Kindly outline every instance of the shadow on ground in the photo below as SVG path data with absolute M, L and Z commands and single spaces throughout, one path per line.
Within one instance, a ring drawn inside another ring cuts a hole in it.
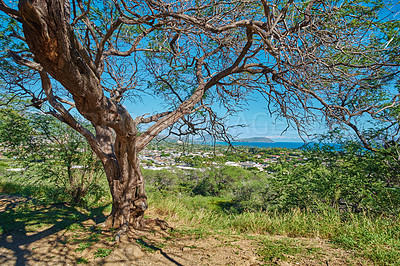
M 182 260 L 184 245 L 176 245 L 173 251 L 166 252 L 162 247 L 157 245 L 158 242 L 163 242 L 168 235 L 166 231 L 158 225 L 143 230 L 130 232 L 124 236 L 127 242 L 114 246 L 114 236 L 117 231 L 97 229 L 95 225 L 104 222 L 105 218 L 104 213 L 105 206 L 92 210 L 85 214 L 72 207 L 65 204 L 53 204 L 45 206 L 35 203 L 33 199 L 0 194 L 0 265 L 73 264 L 87 264 L 100 265 L 115 264 L 121 265 L 130 264 L 133 260 L 141 265 L 147 265 L 153 261 L 157 261 L 163 265 L 183 265 L 175 259 Z M 190 265 L 194 264 L 190 259 L 184 261 Z M 148 235 L 156 237 L 150 240 Z
M 148 219 L 155 223 L 149 223 L 149 227 L 139 231 L 135 230 L 124 235 L 124 241 L 117 245 L 113 245 L 115 231 L 110 230 L 96 231 L 94 225 L 105 220 L 104 207 L 96 209 L 89 213 L 83 213 L 74 208 L 61 204 L 55 204 L 47 206 L 40 206 L 28 199 L 16 196 L 0 195 L 0 265 L 14 265 L 63 264 L 120 265 L 171 265 L 197 265 L 201 264 L 218 265 L 250 265 L 257 264 L 254 254 L 254 246 L 248 240 L 237 242 L 237 239 L 198 239 L 198 237 L 176 231 L 170 233 L 159 219 Z M 231 245 L 233 240 L 236 245 Z
M 90 221 L 96 223 L 104 221 L 105 217 L 102 213 L 106 206 L 93 210 L 87 214 L 83 214 L 74 208 L 63 204 L 53 204 L 46 206 L 34 205 L 31 199 L 22 198 L 17 196 L 0 195 L 0 265 L 25 265 L 37 262 L 53 262 L 56 256 L 61 259 L 60 263 L 65 263 L 70 260 L 76 263 L 76 258 L 68 258 L 70 252 L 69 248 L 65 246 L 61 249 L 57 250 L 57 244 L 66 244 L 69 240 L 65 237 L 71 238 L 74 234 L 74 232 L 78 233 L 77 229 L 85 229 L 85 222 Z M 74 238 L 76 244 L 80 238 Z M 87 234 L 84 237 L 87 243 Z M 93 232 L 87 231 L 89 235 Z

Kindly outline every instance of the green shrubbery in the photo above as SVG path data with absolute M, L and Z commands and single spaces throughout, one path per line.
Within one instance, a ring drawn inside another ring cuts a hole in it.
M 221 197 L 226 198 L 226 202 L 220 206 L 227 212 L 238 213 L 246 211 L 289 211 L 294 208 L 316 210 L 322 205 L 330 206 L 343 212 L 377 214 L 398 214 L 400 203 L 399 172 L 395 160 L 380 153 L 372 153 L 367 151 L 354 143 L 349 143 L 340 149 L 331 145 L 323 147 L 316 146 L 303 152 L 303 156 L 308 158 L 301 162 L 282 159 L 268 167 L 268 172 L 260 172 L 250 171 L 236 167 L 221 166 L 213 167 L 205 167 L 199 170 L 182 171 L 177 169 L 170 171 L 145 171 L 147 184 L 158 191 L 186 193 L 188 195 L 195 195 Z
M 221 166 L 217 167 L 213 166 L 195 170 L 179 170 L 181 169 L 165 170 L 165 169 L 156 171 L 150 170 L 143 170 L 146 181 L 150 188 L 159 191 L 174 191 L 188 194 L 189 195 L 216 196 L 229 196 L 240 181 L 241 182 L 253 179 L 255 174 L 249 171 L 237 167 L 227 166 Z
M 90 148 L 86 140 L 78 133 L 66 125 L 48 115 L 28 112 L 11 106 L 7 106 L 0 109 L 0 147 L 3 155 L 9 158 L 17 168 L 21 168 L 19 172 L 12 172 L 4 173 L 5 177 L 1 182 L 3 192 L 13 191 L 12 187 L 16 184 L 22 188 L 18 189 L 36 196 L 65 201 L 77 205 L 87 205 L 98 200 L 106 194 L 107 189 L 102 183 L 103 168 L 101 163 Z
M 240 211 L 261 209 L 266 210 L 280 210 L 287 211 L 293 208 L 312 209 L 324 204 L 346 212 L 359 212 L 385 214 L 398 214 L 400 210 L 400 190 L 398 183 L 400 172 L 396 172 L 389 169 L 385 158 L 378 154 L 369 153 L 364 151 L 362 155 L 351 154 L 347 151 L 343 153 L 332 151 L 311 150 L 307 152 L 308 160 L 302 164 L 278 164 L 274 166 L 275 173 L 271 176 L 265 176 L 260 180 L 248 182 L 243 182 L 241 187 L 236 188 L 232 201 Z

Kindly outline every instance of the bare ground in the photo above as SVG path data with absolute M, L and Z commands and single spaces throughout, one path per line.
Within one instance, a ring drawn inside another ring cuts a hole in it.
M 7 230 L 0 235 L 0 265 L 75 265 L 79 263 L 93 265 L 259 265 L 266 264 L 289 265 L 371 265 L 372 263 L 357 257 L 354 253 L 333 247 L 328 241 L 321 239 L 299 238 L 290 238 L 282 236 L 243 235 L 207 234 L 207 236 L 185 233 L 179 230 L 163 230 L 157 226 L 153 226 L 141 231 L 130 232 L 124 236 L 118 245 L 113 245 L 114 231 L 106 231 L 98 232 L 93 230 L 96 221 L 89 219 L 81 219 L 79 227 L 74 227 L 72 223 L 62 226 L 57 226 L 57 223 L 63 223 L 62 219 L 57 219 L 55 224 L 45 225 L 38 225 L 26 223 L 21 225 L 18 219 L 15 219 L 15 229 Z M 27 199 L 14 196 L 0 195 L 0 213 L 7 214 L 22 204 L 26 203 Z M 46 212 L 44 207 L 38 207 L 33 210 L 38 217 Z M 284 243 L 283 249 L 275 249 L 276 246 L 282 245 Z M 4 221 L 0 221 L 0 226 L 3 226 Z M 269 246 L 273 252 L 268 251 Z M 264 245 L 268 242 L 272 245 Z

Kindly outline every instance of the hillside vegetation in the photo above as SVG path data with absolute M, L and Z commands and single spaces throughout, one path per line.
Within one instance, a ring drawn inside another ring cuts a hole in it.
M 321 243 L 315 246 L 305 242 L 319 240 L 328 241 L 329 249 L 338 250 L 343 249 L 353 253 L 358 262 L 394 265 L 400 260 L 400 225 L 399 217 L 400 195 L 395 161 L 389 162 L 387 157 L 369 153 L 354 143 L 349 143 L 340 149 L 328 146 L 300 151 L 281 149 L 250 149 L 251 153 L 241 152 L 248 159 L 260 153 L 280 153 L 279 160 L 270 164 L 263 172 L 253 168 L 245 169 L 237 167 L 210 164 L 206 163 L 193 170 L 168 169 L 162 170 L 144 170 L 151 209 L 149 217 L 164 219 L 181 233 L 205 241 L 214 235 L 231 236 L 251 240 L 257 261 L 266 263 L 283 262 L 295 263 L 307 258 L 321 262 L 327 260 L 326 256 L 318 257 L 321 247 L 317 248 Z M 0 193 L 15 194 L 35 198 L 35 203 L 45 207 L 53 203 L 76 204 L 74 197 L 60 183 L 56 176 L 43 176 L 39 162 L 21 172 L 6 171 L 7 168 L 21 166 L 18 161 L 2 158 L 2 171 L 0 185 Z M 79 203 L 80 209 L 92 216 L 96 208 L 104 209 L 110 203 L 110 196 L 107 192 L 104 176 L 96 180 L 97 189 L 88 190 L 84 197 Z M 15 226 L 2 219 L 1 232 L 4 236 L 13 231 Z M 25 217 L 23 213 L 18 213 L 17 220 L 30 219 Z M 299 152 L 304 161 L 290 159 L 298 158 Z M 73 168 L 77 173 L 83 169 Z M 109 244 L 110 253 L 114 247 Z

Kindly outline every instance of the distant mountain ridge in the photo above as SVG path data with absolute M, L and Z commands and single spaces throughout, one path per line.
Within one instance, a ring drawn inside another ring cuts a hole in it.
M 249 138 L 244 138 L 236 139 L 233 141 L 238 142 L 247 142 L 245 143 L 254 142 L 271 143 L 273 143 L 275 142 L 271 139 L 267 137 L 251 137 Z

